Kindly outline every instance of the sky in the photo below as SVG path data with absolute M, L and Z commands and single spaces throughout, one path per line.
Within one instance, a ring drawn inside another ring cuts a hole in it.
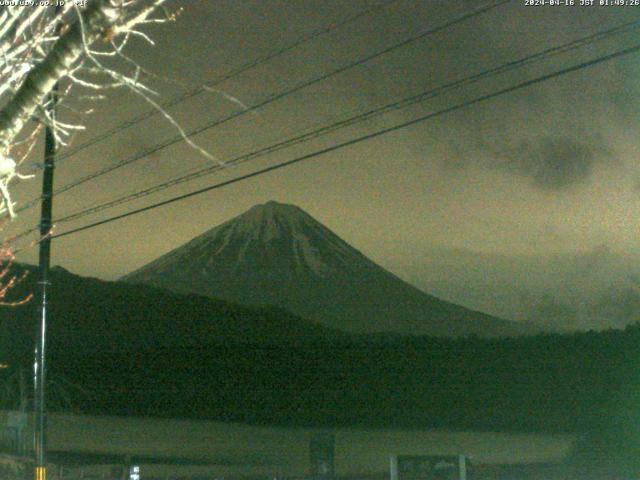
M 581 256 L 604 249 L 613 255 L 640 257 L 640 173 L 637 166 L 640 56 L 636 53 L 541 83 L 263 175 L 131 217 L 54 240 L 51 261 L 75 273 L 114 280 L 257 204 L 272 200 L 296 204 L 379 264 L 423 287 L 438 287 L 438 280 L 428 274 L 428 257 L 456 259 L 459 251 L 493 257 L 551 258 L 555 255 Z M 150 26 L 146 31 L 155 42 L 154 47 L 137 37 L 126 54 L 152 73 L 146 82 L 159 93 L 152 100 L 163 102 L 274 52 L 311 33 L 370 11 L 167 110 L 182 128 L 190 130 L 263 101 L 269 97 L 492 3 L 473 0 L 430 1 L 312 0 L 197 0 L 171 2 L 171 10 L 183 9 L 174 23 Z M 84 209 L 342 119 L 640 18 L 640 6 L 527 6 L 524 0 L 514 0 L 332 77 L 193 137 L 215 159 L 207 158 L 183 142 L 54 197 L 54 218 Z M 311 141 L 238 165 L 95 215 L 57 225 L 57 233 L 210 185 L 454 105 L 640 43 L 640 33 L 635 29 L 465 87 Z M 54 186 L 61 187 L 175 136 L 178 130 L 159 114 L 58 162 Z M 88 128 L 73 138 L 70 149 L 151 108 L 150 103 L 129 91 L 110 92 L 104 101 L 87 100 L 78 89 L 59 110 L 61 118 L 81 119 Z M 37 224 L 38 207 L 24 212 L 6 229 L 9 236 Z M 38 195 L 39 178 L 13 187 L 19 207 Z M 36 262 L 37 248 L 27 247 L 20 251 L 20 260 Z M 444 267 L 436 272 L 442 282 L 452 281 Z M 40 160 L 38 151 L 23 168 L 28 169 Z

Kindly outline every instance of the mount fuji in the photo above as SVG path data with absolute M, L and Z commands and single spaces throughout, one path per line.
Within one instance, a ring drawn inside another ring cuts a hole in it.
M 533 326 L 500 319 L 441 300 L 414 287 L 376 264 L 297 206 L 272 202 L 252 207 L 243 214 L 220 225 L 122 278 L 125 282 L 150 285 L 184 293 L 204 295 L 249 305 L 275 305 L 327 326 L 354 333 L 388 333 L 443 336 L 479 335 L 484 336 L 510 336 L 535 332 Z

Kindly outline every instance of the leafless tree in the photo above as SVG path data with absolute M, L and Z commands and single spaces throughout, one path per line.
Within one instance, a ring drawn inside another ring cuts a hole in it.
M 47 2 L 28 0 L 0 0 L 0 215 L 14 217 L 15 213 L 10 194 L 10 183 L 15 180 L 22 180 L 32 177 L 16 171 L 33 147 L 37 133 L 45 125 L 51 126 L 57 141 L 64 145 L 72 131 L 84 128 L 82 123 L 64 123 L 50 115 L 46 102 L 54 102 L 67 96 L 72 89 L 80 88 L 90 91 L 93 96 L 101 96 L 106 90 L 123 87 L 131 89 L 155 104 L 151 97 L 153 93 L 141 81 L 141 68 L 125 54 L 125 47 L 132 37 L 139 37 L 152 44 L 151 38 L 143 31 L 146 24 L 171 21 L 175 17 L 164 5 L 167 0 L 51 0 Z M 118 70 L 111 58 L 119 58 L 127 68 Z

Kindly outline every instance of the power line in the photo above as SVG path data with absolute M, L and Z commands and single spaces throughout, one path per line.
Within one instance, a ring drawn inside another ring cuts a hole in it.
M 572 41 L 504 64 L 489 70 L 484 71 L 419 94 L 359 114 L 346 119 L 268 146 L 236 157 L 228 161 L 226 165 L 234 165 L 260 157 L 329 133 L 333 131 L 353 125 L 390 111 L 406 107 L 425 100 L 436 97 L 449 91 L 529 64 L 536 61 L 547 59 L 552 57 L 612 36 L 640 27 L 640 19 L 588 35 Z M 117 199 L 82 210 L 57 219 L 57 224 L 77 219 L 152 194 L 170 187 L 214 173 L 223 167 L 217 166 L 206 167 L 176 178 L 124 196 Z M 27 235 L 36 229 L 34 228 L 17 235 L 16 239 Z
M 187 138 L 194 136 L 277 101 L 287 97 L 303 89 L 319 83 L 332 77 L 366 63 L 381 56 L 401 48 L 426 37 L 443 31 L 455 25 L 490 11 L 509 2 L 511 0 L 500 0 L 492 4 L 462 15 L 423 32 L 331 71 L 309 80 L 304 81 L 287 90 L 272 95 L 258 103 L 194 129 L 186 133 Z M 184 136 L 180 134 L 149 148 L 117 163 L 106 167 L 55 190 L 54 195 L 64 193 L 82 184 L 128 165 L 184 140 Z M 38 199 L 27 202 L 23 207 L 16 210 L 16 212 L 21 212 L 35 205 Z
M 535 62 L 548 59 L 603 39 L 640 27 L 640 20 L 637 20 L 601 31 L 564 44 L 547 49 L 464 78 L 361 113 L 351 117 L 253 151 L 239 155 L 225 162 L 225 165 L 236 165 L 327 134 L 346 127 L 354 125 L 391 111 L 398 110 L 441 95 L 458 88 L 469 85 Z M 221 170 L 222 166 L 215 165 L 203 168 L 101 204 L 86 208 L 57 219 L 56 224 L 72 221 L 149 195 L 186 182 L 194 180 Z
M 182 94 L 160 105 L 164 109 L 170 108 L 240 75 L 248 71 L 274 59 L 322 36 L 328 34 L 341 27 L 385 8 L 399 0 L 387 0 L 339 21 L 320 27 L 282 47 L 246 63 L 221 76 Z M 159 110 L 152 109 L 128 120 L 76 146 L 68 150 L 60 156 L 60 160 L 66 159 L 102 141 L 159 113 Z
M 460 109 L 475 105 L 488 100 L 586 68 L 627 55 L 640 51 L 640 44 L 600 57 L 522 82 L 512 86 L 462 102 L 435 112 L 389 127 L 307 154 L 262 169 L 185 194 L 181 195 L 144 207 L 121 214 L 58 234 L 52 236 L 52 238 L 60 238 L 157 208 L 189 198 L 273 171 L 350 146 L 405 128 Z

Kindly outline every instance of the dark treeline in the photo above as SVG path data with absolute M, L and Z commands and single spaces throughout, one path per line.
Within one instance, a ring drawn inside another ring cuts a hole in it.
M 278 309 L 245 307 L 203 297 L 175 295 L 159 289 L 81 278 L 59 269 L 53 271 L 52 316 L 49 331 L 49 378 L 61 388 L 50 388 L 50 395 L 66 397 L 64 401 L 52 398 L 48 404 L 87 413 L 218 419 L 273 425 L 346 426 L 468 429 L 521 432 L 573 432 L 586 435 L 577 454 L 593 458 L 606 453 L 606 458 L 639 458 L 637 429 L 640 418 L 640 325 L 618 330 L 497 339 L 406 337 L 384 335 L 354 336 L 330 330 Z M 0 309 L 0 360 L 12 366 L 0 373 L 5 378 L 20 369 L 30 373 L 37 306 L 34 302 L 26 306 Z M 14 292 L 17 297 L 35 289 L 32 278 Z
M 92 399 L 81 408 L 96 413 L 127 414 L 229 419 L 272 424 L 430 427 L 535 432 L 586 432 L 631 413 L 640 418 L 640 368 L 639 354 L 640 328 L 631 327 L 623 331 L 486 340 L 475 338 L 452 340 L 431 338 L 322 340 L 262 345 L 257 342 L 216 344 L 186 348 L 129 350 L 125 352 L 114 349 L 78 354 L 68 350 L 56 350 L 51 355 L 52 375 L 60 375 L 90 392 Z
M 422 426 L 544 432 L 582 432 L 598 426 L 640 398 L 640 327 L 607 331 L 497 339 L 465 338 L 458 339 L 386 336 L 353 336 L 330 330 L 276 308 L 250 308 L 204 297 L 176 295 L 160 289 L 79 277 L 54 268 L 49 339 L 51 379 L 58 376 L 90 393 L 91 401 L 81 402 L 81 410 L 104 413 L 232 419 L 263 423 L 302 424 L 348 424 Z M 26 306 L 0 309 L 0 360 L 30 368 L 38 305 L 33 301 Z M 35 289 L 35 278 L 31 276 L 13 292 L 15 299 Z

